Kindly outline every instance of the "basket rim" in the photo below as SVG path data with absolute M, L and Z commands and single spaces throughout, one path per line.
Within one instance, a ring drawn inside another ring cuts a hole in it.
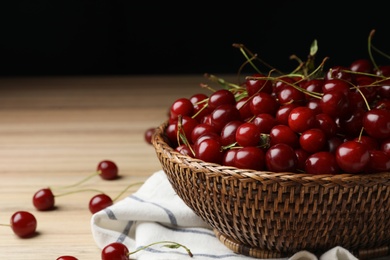
M 366 173 L 359 173 L 355 174 L 351 173 L 327 174 L 311 174 L 305 173 L 283 172 L 260 171 L 252 169 L 242 169 L 231 166 L 227 166 L 215 163 L 207 162 L 180 153 L 171 147 L 166 141 L 164 134 L 164 130 L 170 122 L 166 120 L 157 127 L 152 137 L 152 144 L 157 152 L 162 152 L 170 155 L 171 159 L 189 166 L 195 165 L 193 167 L 199 168 L 199 172 L 212 175 L 219 174 L 227 177 L 246 178 L 261 180 L 272 179 L 278 178 L 278 179 L 287 181 L 296 180 L 300 180 L 305 183 L 312 181 L 318 182 L 320 180 L 323 182 L 338 182 L 343 183 L 347 182 L 356 183 L 362 183 L 366 185 L 371 182 L 373 185 L 380 183 L 390 185 L 390 172 Z M 206 168 L 210 171 L 206 173 L 202 168 Z

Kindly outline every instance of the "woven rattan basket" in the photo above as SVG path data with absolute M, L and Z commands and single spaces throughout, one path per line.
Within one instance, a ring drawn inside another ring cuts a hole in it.
M 362 175 L 345 174 L 333 175 L 315 175 L 291 173 L 277 173 L 246 170 L 209 163 L 180 154 L 170 146 L 164 134 L 167 121 L 157 128 L 152 140 L 158 158 L 174 190 L 193 211 L 210 225 L 221 242 L 236 253 L 257 258 L 271 258 L 288 257 L 301 250 L 307 250 L 318 255 L 336 246 L 341 246 L 347 249 L 360 259 L 371 259 L 375 257 L 390 255 L 390 172 Z

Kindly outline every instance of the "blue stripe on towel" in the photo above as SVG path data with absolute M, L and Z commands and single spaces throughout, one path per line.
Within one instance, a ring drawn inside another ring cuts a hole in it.
M 127 198 L 130 198 L 144 203 L 148 203 L 156 206 L 164 210 L 167 214 L 172 225 L 177 226 L 177 221 L 173 213 L 168 209 L 156 203 L 152 202 L 146 201 L 136 196 L 132 195 L 131 195 Z
M 123 242 L 126 238 L 129 233 L 129 232 L 131 228 L 134 223 L 134 221 L 128 221 L 128 222 L 123 231 L 122 231 L 120 236 L 118 237 L 117 242 Z

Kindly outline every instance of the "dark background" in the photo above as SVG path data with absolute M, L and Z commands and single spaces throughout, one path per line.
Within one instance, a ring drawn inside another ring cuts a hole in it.
M 236 73 L 245 59 L 238 49 L 233 47 L 233 43 L 242 43 L 261 58 L 280 70 L 290 71 L 298 64 L 288 58 L 293 53 L 305 61 L 312 41 L 317 38 L 319 49 L 317 61 L 329 56 L 328 65 L 348 65 L 355 59 L 368 57 L 367 46 L 368 36 L 372 28 L 376 30 L 373 42 L 375 46 L 390 54 L 390 29 L 388 9 L 379 1 L 363 1 L 363 5 L 353 1 L 238 1 L 231 3 L 223 3 L 185 1 L 177 3 L 158 1 L 154 3 L 148 1 L 112 0 L 27 1 L 13 0 L 0 3 L 0 76 L 50 75 L 84 75 L 171 74 Z

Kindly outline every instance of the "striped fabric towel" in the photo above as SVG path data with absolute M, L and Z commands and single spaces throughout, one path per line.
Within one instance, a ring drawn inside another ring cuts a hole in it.
M 128 246 L 130 253 L 138 248 L 159 241 L 174 241 L 184 245 L 190 249 L 193 254 L 192 259 L 183 248 L 172 249 L 159 244 L 147 248 L 131 255 L 131 259 L 146 260 L 162 260 L 189 259 L 204 260 L 208 259 L 227 260 L 248 260 L 253 258 L 234 253 L 220 242 L 208 225 L 195 214 L 175 193 L 166 177 L 165 173 L 161 170 L 151 175 L 137 191 L 108 208 L 94 214 L 91 219 L 91 228 L 93 237 L 98 247 L 102 248 L 113 242 L 121 242 Z M 343 247 L 336 247 L 321 256 L 319 260 L 358 260 Z M 301 251 L 289 258 L 280 258 L 284 260 L 318 260 L 316 256 L 306 251 Z

